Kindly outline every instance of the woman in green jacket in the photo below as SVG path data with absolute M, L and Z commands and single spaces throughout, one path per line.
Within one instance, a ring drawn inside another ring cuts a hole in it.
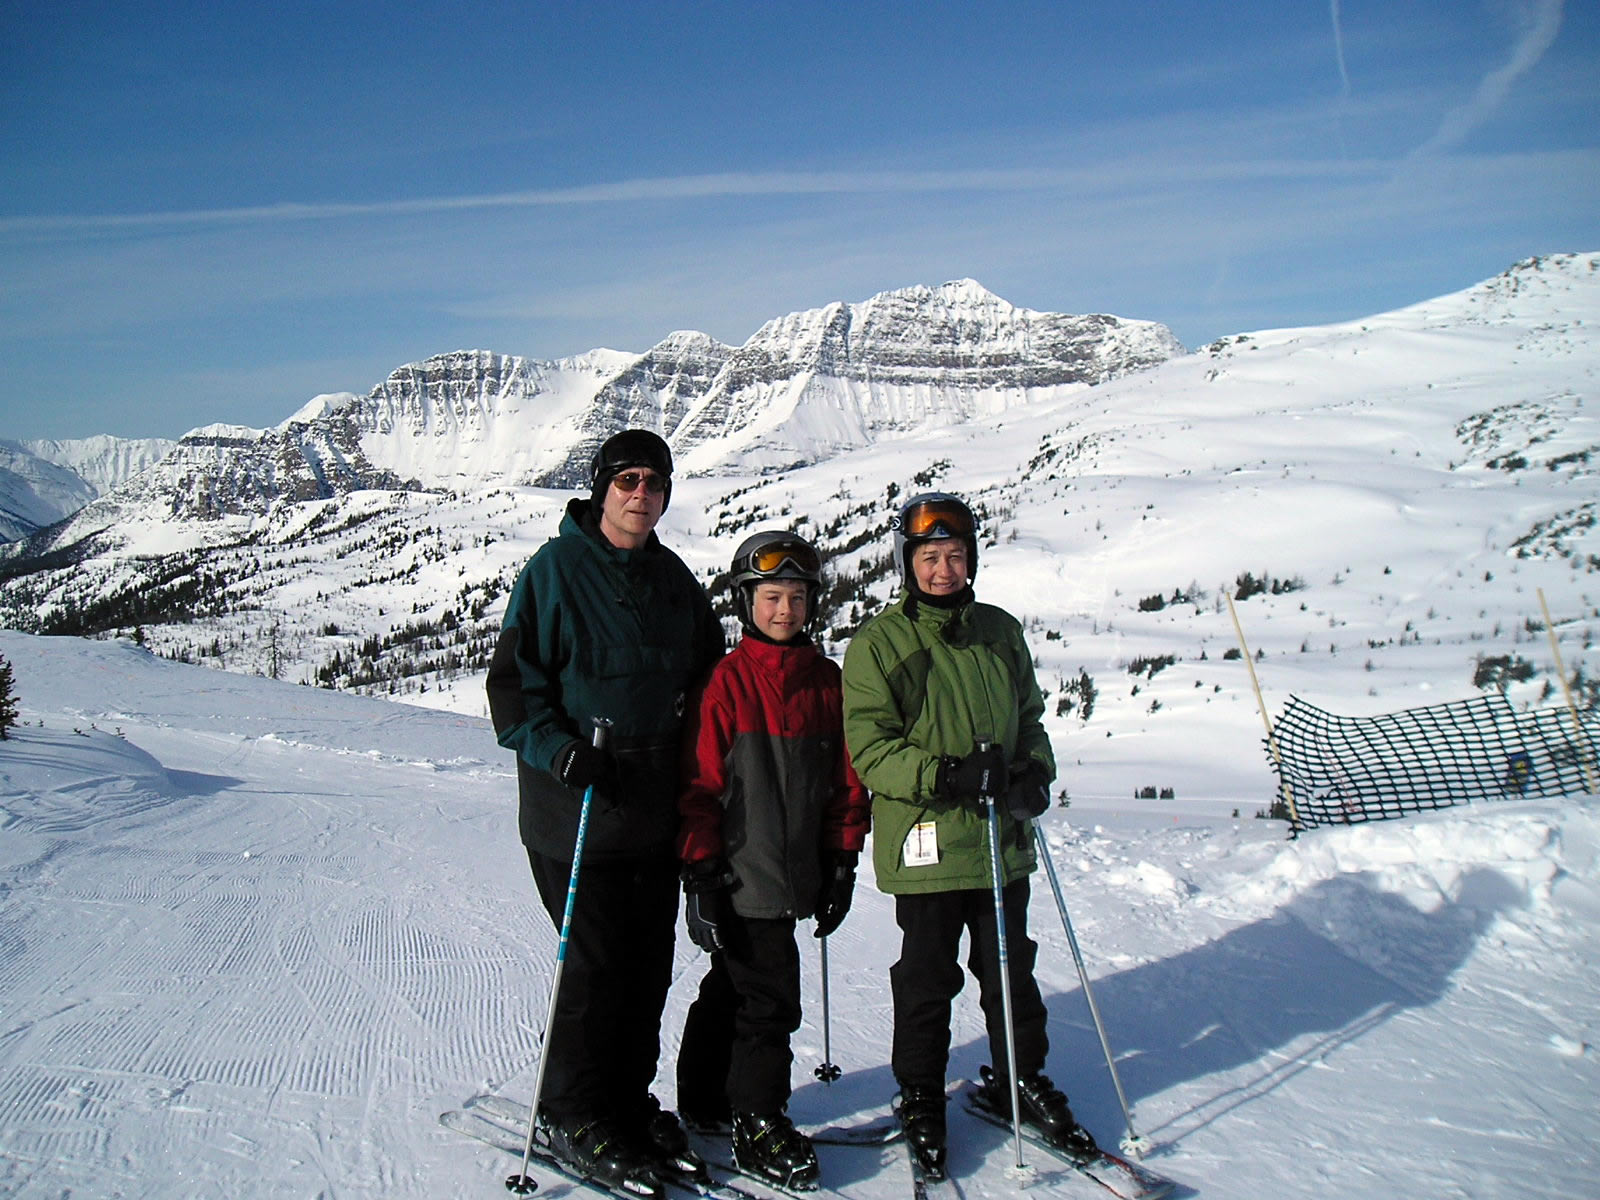
M 945 492 L 912 496 L 892 523 L 904 590 L 895 604 L 865 624 L 847 648 L 843 671 L 846 739 L 854 767 L 873 795 L 874 867 L 880 889 L 894 896 L 903 949 L 890 974 L 895 1017 L 891 1063 L 901 1091 L 900 1114 L 910 1143 L 931 1175 L 943 1176 L 945 1156 L 945 1072 L 949 1056 L 951 1003 L 963 984 L 958 948 L 964 930 L 971 937 L 967 966 L 977 980 L 996 1071 L 984 1071 L 986 1098 L 1009 1118 L 1011 1107 L 986 808 L 980 794 L 983 779 L 998 780 L 1001 869 L 1021 1117 L 1067 1151 L 1088 1155 L 1094 1144 L 1042 1070 L 1047 1054 L 1046 1009 L 1033 974 L 1037 945 L 1027 936 L 1028 877 L 1037 864 L 1028 822 L 1047 808 L 1056 763 L 1042 723 L 1043 703 L 1019 621 L 999 607 L 976 602 L 971 584 L 977 565 L 976 521 L 966 503 Z

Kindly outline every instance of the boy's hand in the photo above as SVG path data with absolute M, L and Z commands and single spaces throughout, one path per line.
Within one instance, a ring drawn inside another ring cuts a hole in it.
M 850 909 L 853 895 L 858 854 L 852 851 L 837 851 L 823 854 L 824 877 L 816 906 L 816 925 L 814 937 L 825 938 L 838 928 Z
M 709 954 L 723 949 L 725 943 L 720 926 L 724 916 L 724 905 L 727 889 L 735 879 L 732 872 L 721 858 L 714 858 L 684 865 L 682 879 L 686 899 L 685 914 L 686 925 L 690 938 L 698 948 Z

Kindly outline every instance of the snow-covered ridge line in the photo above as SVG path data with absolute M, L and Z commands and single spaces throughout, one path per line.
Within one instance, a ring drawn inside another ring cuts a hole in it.
M 619 426 L 642 426 L 662 432 L 680 455 L 682 473 L 781 468 L 810 463 L 886 437 L 965 421 L 1136 371 L 1184 351 L 1164 326 L 1100 315 L 1077 317 L 1018 309 L 969 280 L 885 292 L 857 304 L 838 303 L 769 321 L 739 348 L 694 331 L 675 331 L 643 355 L 604 349 L 550 362 L 483 350 L 458 350 L 401 366 L 363 397 L 341 392 L 314 397 L 278 426 L 263 431 L 216 423 L 192 430 L 171 449 L 157 470 L 125 488 L 97 487 L 106 502 L 29 554 L 72 543 L 141 512 L 194 521 L 264 513 L 274 502 L 331 496 L 371 487 L 464 490 L 496 485 L 572 486 L 581 482 L 598 443 Z

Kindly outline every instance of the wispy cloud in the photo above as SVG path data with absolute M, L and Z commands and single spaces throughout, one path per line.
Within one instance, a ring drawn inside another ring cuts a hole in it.
M 1345 58 L 1340 4 L 1339 0 L 1330 0 L 1336 62 L 1341 82 L 1341 97 L 1347 99 L 1352 91 Z
M 636 179 L 563 188 L 352 203 L 288 203 L 227 208 L 112 214 L 65 214 L 0 218 L 0 235 L 73 235 L 149 229 L 174 229 L 333 220 L 350 218 L 446 214 L 466 211 L 748 197 L 894 193 L 1068 191 L 1093 193 L 1143 186 L 1164 188 L 1182 184 L 1315 178 L 1377 170 L 1379 164 L 1279 159 L 1254 161 L 1129 161 L 1070 168 L 994 168 L 941 170 L 730 173 Z
M 1563 0 L 1534 0 L 1519 8 L 1521 29 L 1509 60 L 1481 80 L 1472 98 L 1465 104 L 1448 113 L 1432 137 L 1412 151 L 1410 157 L 1414 159 L 1433 155 L 1458 145 L 1501 106 L 1515 81 L 1535 66 L 1554 41 L 1560 29 L 1563 12 Z

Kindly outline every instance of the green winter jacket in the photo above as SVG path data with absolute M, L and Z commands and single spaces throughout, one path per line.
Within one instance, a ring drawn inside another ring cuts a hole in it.
M 614 547 L 598 532 L 586 497 L 570 502 L 558 534 L 529 559 L 513 588 L 486 682 L 491 714 L 500 745 L 517 752 L 522 842 L 548 858 L 571 861 L 583 792 L 563 785 L 553 773 L 557 759 L 573 739 L 591 740 L 596 715 L 613 720 L 609 750 L 617 766 L 618 784 L 609 795 L 597 793 L 585 842 L 585 860 L 671 856 L 677 827 L 681 742 L 687 695 L 700 684 L 725 650 L 724 633 L 705 592 L 688 568 L 653 535 L 636 551 Z
M 1003 745 L 1014 772 L 1032 758 L 1055 777 L 1054 755 L 1042 725 L 1043 703 L 1020 624 L 1003 609 L 971 600 L 952 611 L 921 602 L 909 609 L 904 591 L 894 605 L 865 624 L 848 645 L 843 668 L 845 738 L 856 772 L 873 794 L 874 865 L 879 888 L 887 893 L 916 893 L 990 887 L 992 882 L 985 818 L 969 807 L 950 804 L 935 793 L 940 757 L 970 754 L 980 739 Z M 1012 819 L 1003 802 L 999 806 L 1004 883 L 1024 877 L 1037 866 L 1027 826 Z M 921 846 L 921 865 L 906 862 L 910 845 Z M 908 846 L 915 826 L 933 825 L 931 840 L 925 827 Z

